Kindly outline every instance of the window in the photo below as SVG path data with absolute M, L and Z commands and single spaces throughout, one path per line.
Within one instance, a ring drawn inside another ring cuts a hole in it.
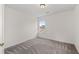
M 46 27 L 46 23 L 44 19 L 40 18 L 38 19 L 39 21 L 38 20 L 39 26 L 40 29 L 45 29 Z

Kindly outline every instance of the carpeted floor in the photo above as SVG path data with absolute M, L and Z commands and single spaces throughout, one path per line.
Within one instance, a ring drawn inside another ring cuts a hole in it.
M 78 53 L 74 45 L 72 44 L 65 43 L 52 40 L 41 38 L 37 38 L 35 39 L 29 40 L 20 44 L 19 44 L 15 46 L 10 47 L 5 49 L 5 54 L 77 54 Z

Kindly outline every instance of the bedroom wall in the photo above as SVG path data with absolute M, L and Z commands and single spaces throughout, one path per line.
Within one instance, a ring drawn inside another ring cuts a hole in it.
M 5 27 L 5 36 L 4 34 L 5 38 L 5 48 L 18 44 L 27 40 L 35 38 L 37 33 L 37 24 L 36 26 L 37 23 L 35 18 L 33 18 L 35 17 L 31 15 L 27 12 L 28 13 L 24 13 L 18 10 L 7 7 L 5 7 L 5 20 L 4 21 L 5 25 L 4 23 Z
M 3 41 L 3 13 L 4 5 L 2 4 L 0 4 L 0 45 Z M 0 54 L 4 53 L 3 52 L 3 47 L 0 46 Z
M 79 53 L 79 5 L 77 5 L 75 9 L 75 45 Z
M 44 16 L 43 19 L 45 19 L 45 20 L 47 24 L 47 28 L 43 31 L 40 32 L 39 30 L 39 36 L 38 34 L 39 37 L 48 38 L 54 40 L 65 42 L 74 44 L 72 43 L 74 43 L 74 37 L 75 39 L 74 34 L 75 36 L 74 31 L 74 25 L 75 27 L 74 22 L 74 10 L 68 10 L 70 11 L 66 11 L 53 14 L 48 16 Z
M 0 3 L 0 44 L 2 41 L 2 16 L 3 18 L 2 13 L 2 5 Z

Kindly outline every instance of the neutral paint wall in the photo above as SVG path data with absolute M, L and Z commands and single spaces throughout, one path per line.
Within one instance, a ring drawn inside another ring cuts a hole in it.
M 4 23 L 5 27 L 5 36 L 4 34 L 5 38 L 6 45 L 5 43 L 5 48 L 8 47 L 18 44 L 27 40 L 35 38 L 37 33 L 37 23 L 35 18 L 33 17 L 35 16 L 30 15 L 27 11 L 27 13 L 20 12 L 22 11 L 17 10 L 7 7 L 5 7 L 5 20 L 4 21 L 5 25 Z
M 2 5 L 0 3 L 0 44 L 2 41 Z
M 42 37 L 51 39 L 64 42 L 70 43 L 74 43 L 74 34 L 75 36 L 74 31 L 74 12 L 73 14 L 74 10 L 70 10 L 70 11 L 61 12 L 47 16 L 45 16 L 44 15 L 43 20 L 44 18 L 47 24 L 47 28 L 43 31 L 39 32 L 39 36 Z
M 79 5 L 77 5 L 75 9 L 75 45 L 79 53 Z
M 0 45 L 3 41 L 3 29 L 2 31 L 3 27 L 3 11 L 4 5 L 1 5 L 0 3 Z M 3 47 L 0 46 L 0 54 L 3 53 Z

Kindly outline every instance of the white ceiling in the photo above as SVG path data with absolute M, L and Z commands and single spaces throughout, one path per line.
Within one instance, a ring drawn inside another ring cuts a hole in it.
M 29 14 L 31 14 L 37 17 L 50 14 L 53 13 L 61 12 L 64 11 L 74 9 L 75 5 L 73 4 L 48 4 L 47 3 L 48 7 L 43 9 L 41 7 L 40 9 L 40 4 L 9 4 L 5 5 L 9 7 L 12 8 L 19 10 L 23 12 L 27 12 L 25 13 L 29 12 Z

